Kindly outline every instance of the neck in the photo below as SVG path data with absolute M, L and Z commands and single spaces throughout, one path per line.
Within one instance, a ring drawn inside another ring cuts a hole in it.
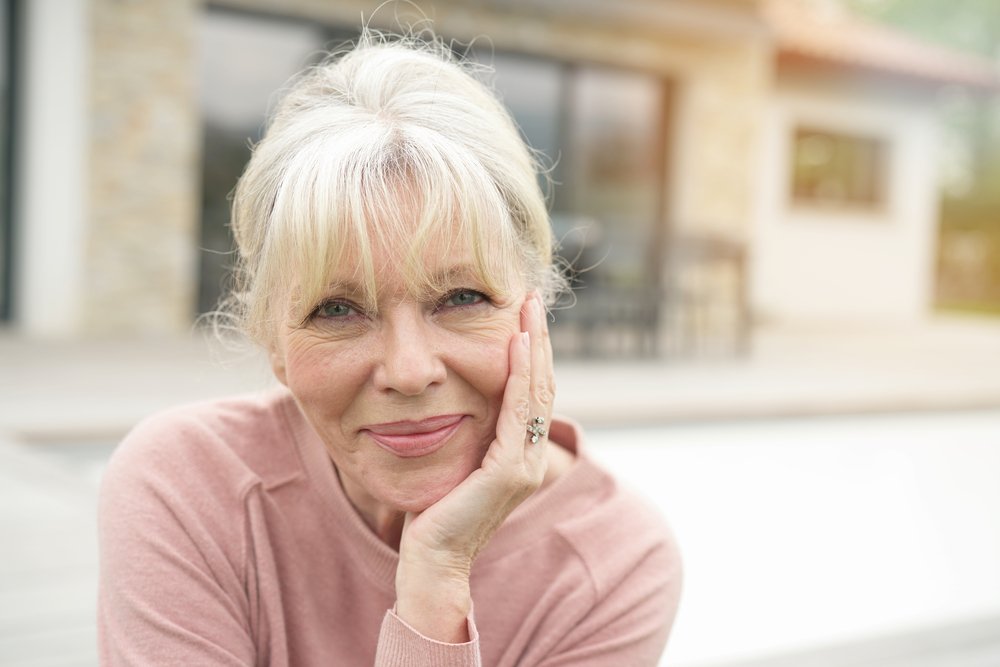
M 348 500 L 375 535 L 389 546 L 398 551 L 405 518 L 405 512 L 390 508 L 378 502 L 362 488 L 356 485 L 335 468 L 341 486 Z
M 390 510 L 384 510 L 375 514 L 361 513 L 362 517 L 380 540 L 395 550 L 399 551 L 405 516 L 404 512 Z

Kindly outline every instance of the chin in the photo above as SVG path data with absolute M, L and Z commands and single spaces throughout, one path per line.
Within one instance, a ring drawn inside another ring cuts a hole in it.
M 385 497 L 384 501 L 387 506 L 401 512 L 414 513 L 418 513 L 422 512 L 437 502 L 446 495 L 451 489 L 446 489 L 434 490 L 412 493 L 403 498 L 398 492 Z
M 414 480 L 415 484 L 411 488 L 404 485 L 397 486 L 388 491 L 386 502 L 402 511 L 418 513 L 425 510 L 443 498 L 468 477 L 479 465 L 454 469 L 446 473 L 437 472 L 433 478 L 422 483 Z

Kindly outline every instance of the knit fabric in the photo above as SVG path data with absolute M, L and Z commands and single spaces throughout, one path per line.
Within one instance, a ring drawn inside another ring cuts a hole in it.
M 345 496 L 326 450 L 286 390 L 172 409 L 140 423 L 117 449 L 103 477 L 99 513 L 101 563 L 99 601 L 99 652 L 103 665 L 427 666 L 653 666 L 658 662 L 678 605 L 681 576 L 679 553 L 666 525 L 654 509 L 622 487 L 585 455 L 580 428 L 565 419 L 552 420 L 549 439 L 575 454 L 577 460 L 567 472 L 519 506 L 476 559 L 470 580 L 474 609 L 468 620 L 470 642 L 450 645 L 424 637 L 393 613 L 397 552 L 376 538 Z

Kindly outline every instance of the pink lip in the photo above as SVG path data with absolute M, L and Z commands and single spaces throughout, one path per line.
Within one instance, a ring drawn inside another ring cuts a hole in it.
M 441 415 L 418 421 L 401 421 L 368 426 L 361 430 L 366 433 L 382 448 L 399 457 L 416 457 L 428 455 L 441 448 L 461 424 L 464 415 Z

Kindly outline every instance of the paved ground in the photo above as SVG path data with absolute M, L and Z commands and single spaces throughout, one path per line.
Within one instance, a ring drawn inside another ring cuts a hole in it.
M 1000 497 L 995 471 L 1000 470 L 1000 409 L 986 410 L 747 420 L 628 428 L 589 429 L 590 450 L 625 483 L 636 488 L 662 510 L 672 524 L 685 558 L 684 596 L 665 664 L 680 667 L 906 667 L 1000 665 Z
M 93 597 L 96 567 L 93 500 L 100 468 L 113 442 L 142 416 L 171 404 L 264 387 L 271 380 L 266 365 L 253 355 L 233 356 L 197 337 L 181 340 L 58 342 L 27 341 L 0 334 L 0 570 L 0 665 L 44 666 L 94 664 Z M 945 410 L 1000 407 L 1000 321 L 952 318 L 937 320 L 923 327 L 766 330 L 758 334 L 751 357 L 740 360 L 711 357 L 688 361 L 610 363 L 561 361 L 557 363 L 558 410 L 593 426 L 622 428 L 639 424 L 819 414 Z M 936 664 L 991 664 L 968 661 Z

